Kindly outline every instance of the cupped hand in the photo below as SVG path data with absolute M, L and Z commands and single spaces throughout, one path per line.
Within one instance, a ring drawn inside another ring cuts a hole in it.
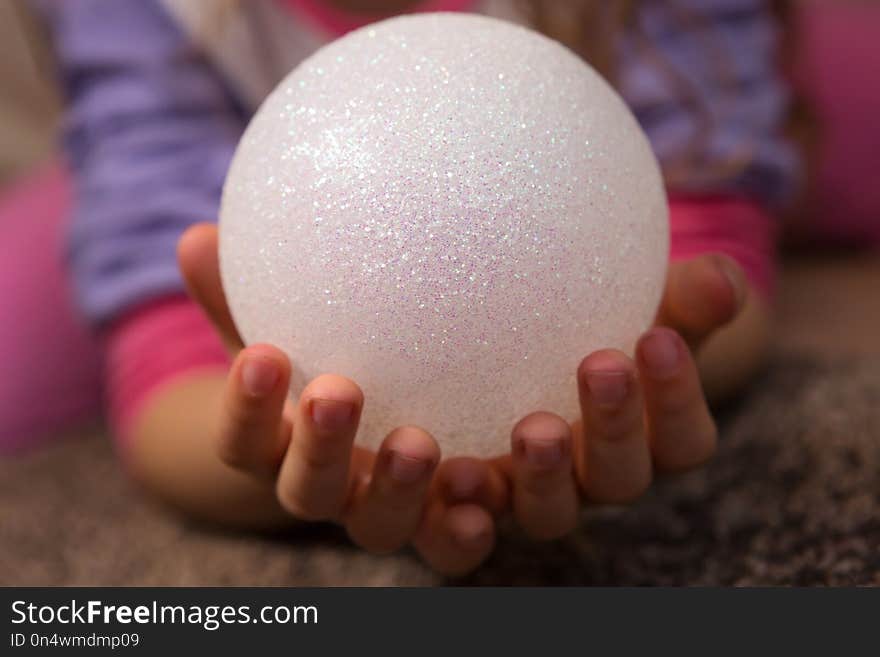
M 292 366 L 283 352 L 267 344 L 244 346 L 231 317 L 222 288 L 218 266 L 217 229 L 213 224 L 199 224 L 186 231 L 178 245 L 178 261 L 192 297 L 203 307 L 234 356 L 225 389 L 223 428 L 215 443 L 218 457 L 229 466 L 261 479 L 274 488 L 279 504 L 297 519 L 341 523 L 355 542 L 371 552 L 388 553 L 411 543 L 434 570 L 454 576 L 472 570 L 488 556 L 495 544 L 495 516 L 507 507 L 507 485 L 498 471 L 482 460 L 460 458 L 442 462 L 439 447 L 430 435 L 418 427 L 400 427 L 389 433 L 376 453 L 353 444 L 365 398 L 356 383 L 339 375 L 323 375 L 309 382 L 295 405 L 287 398 Z
M 542 412 L 527 416 L 512 429 L 512 454 L 494 462 L 511 484 L 513 513 L 522 528 L 535 539 L 553 539 L 569 533 L 577 525 L 582 502 L 621 504 L 635 500 L 649 487 L 655 475 L 694 469 L 709 460 L 716 450 L 717 429 L 702 389 L 694 354 L 712 332 L 732 321 L 743 308 L 748 287 L 742 271 L 730 258 L 722 255 L 705 255 L 671 265 L 656 325 L 639 338 L 633 359 L 617 350 L 600 350 L 584 358 L 576 374 L 582 416 L 572 424 L 558 416 Z

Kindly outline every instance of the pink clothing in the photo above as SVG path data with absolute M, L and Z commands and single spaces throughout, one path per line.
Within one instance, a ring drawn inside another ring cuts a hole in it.
M 338 37 L 374 21 L 392 17 L 396 12 L 378 12 L 367 14 L 361 14 L 336 8 L 326 1 L 318 0 L 281 0 L 282 4 L 309 20 L 318 28 L 332 37 Z M 467 11 L 471 9 L 474 4 L 474 0 L 422 0 L 406 13 L 425 12 L 444 12 Z
M 229 367 L 230 359 L 218 334 L 200 307 L 186 296 L 172 296 L 149 303 L 127 316 L 111 328 L 107 337 L 107 376 L 109 416 L 117 440 L 122 442 L 123 448 L 132 426 L 132 421 L 150 395 L 161 387 L 174 381 L 177 376 L 193 373 L 197 370 L 225 371 Z
M 2 370 L 0 381 L 0 453 L 7 453 L 35 444 L 73 423 L 97 417 L 101 403 L 99 347 L 97 343 L 77 317 L 71 297 L 68 276 L 62 265 L 62 248 L 65 225 L 71 201 L 68 174 L 59 163 L 51 163 L 15 184 L 0 195 L 0 340 Z
M 772 297 L 776 275 L 775 250 L 777 224 L 766 210 L 758 204 L 746 199 L 731 197 L 675 197 L 670 200 L 671 257 L 673 261 L 686 259 L 710 252 L 727 254 L 742 267 L 749 281 L 755 289 L 767 298 Z
M 818 148 L 814 155 L 816 172 L 808 190 L 810 231 L 817 239 L 862 244 L 866 241 L 880 246 L 880 185 L 877 180 L 880 169 L 880 85 L 877 81 L 880 70 L 880 50 L 876 41 L 880 30 L 880 3 L 826 0 L 797 3 L 799 49 L 795 73 L 796 84 L 819 121 Z

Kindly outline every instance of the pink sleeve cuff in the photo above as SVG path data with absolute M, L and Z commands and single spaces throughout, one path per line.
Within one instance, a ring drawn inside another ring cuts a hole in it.
M 281 0 L 281 5 L 287 7 L 301 16 L 306 17 L 316 26 L 333 37 L 338 37 L 382 18 L 389 18 L 397 14 L 393 12 L 385 12 L 377 11 L 366 13 L 361 13 L 334 7 L 332 3 L 321 0 Z M 452 12 L 471 11 L 475 4 L 475 0 L 423 0 L 410 11 L 427 12 Z
M 737 262 L 743 269 L 750 283 L 764 298 L 771 298 L 775 287 L 776 265 L 775 258 L 776 223 L 766 210 L 758 203 L 748 199 L 732 197 L 674 197 L 670 199 L 671 260 L 680 260 L 711 252 L 726 254 Z
M 185 296 L 173 296 L 151 302 L 130 313 L 112 326 L 107 337 L 107 384 L 110 420 L 116 441 L 124 447 L 132 427 L 132 421 L 150 394 L 179 376 L 203 369 L 226 370 L 229 366 L 230 360 L 222 341 L 211 323 L 197 304 Z

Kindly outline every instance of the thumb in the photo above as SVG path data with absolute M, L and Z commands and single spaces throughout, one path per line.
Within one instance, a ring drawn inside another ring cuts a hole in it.
M 735 319 L 744 306 L 748 288 L 745 276 L 738 264 L 725 254 L 703 254 L 691 259 L 671 263 L 663 298 L 657 319 L 657 324 L 666 326 L 679 332 L 692 349 L 696 349 L 715 331 Z
M 243 348 L 243 342 L 236 328 L 227 304 L 220 277 L 218 247 L 218 233 L 216 225 L 209 223 L 199 223 L 188 228 L 178 241 L 177 250 L 178 263 L 189 293 L 197 303 L 201 306 L 217 329 L 225 343 L 233 354 Z

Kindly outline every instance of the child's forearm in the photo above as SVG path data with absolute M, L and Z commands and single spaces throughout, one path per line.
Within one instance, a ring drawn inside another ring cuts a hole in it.
M 263 529 L 277 528 L 296 521 L 278 505 L 272 481 L 262 482 L 233 470 L 221 462 L 217 455 L 216 446 L 221 424 L 221 401 L 225 379 L 222 371 L 205 371 L 182 375 L 157 390 L 142 405 L 132 423 L 132 429 L 125 448 L 125 458 L 135 478 L 157 497 L 191 516 L 210 522 L 233 527 Z

